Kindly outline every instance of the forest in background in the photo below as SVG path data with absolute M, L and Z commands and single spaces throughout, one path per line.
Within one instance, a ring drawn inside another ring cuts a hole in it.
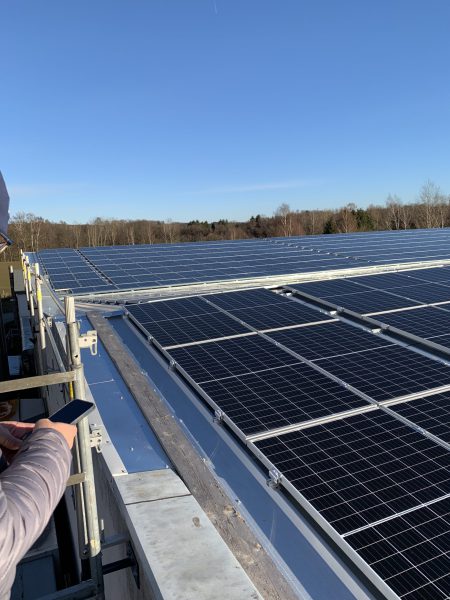
M 48 248 L 66 247 L 75 248 L 87 246 L 150 244 L 259 238 L 279 236 L 308 235 L 384 230 L 394 230 L 420 228 L 438 228 L 450 226 L 450 195 L 446 195 L 434 182 L 428 180 L 420 190 L 415 203 L 403 203 L 397 195 L 389 195 L 383 205 L 369 205 L 365 210 L 351 203 L 334 210 L 294 210 L 285 202 L 277 208 L 272 216 L 257 215 L 244 222 L 222 220 L 211 222 L 197 220 L 184 223 L 171 221 L 142 220 L 128 220 L 98 217 L 90 222 L 82 224 L 50 221 L 32 213 L 21 212 L 14 215 L 10 222 L 8 234 L 15 244 L 1 255 L 4 262 L 16 259 L 20 248 L 33 252 Z

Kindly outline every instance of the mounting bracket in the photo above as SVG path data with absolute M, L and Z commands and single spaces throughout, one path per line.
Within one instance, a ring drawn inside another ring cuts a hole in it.
M 92 356 L 97 355 L 98 343 L 98 339 L 96 330 L 89 330 L 84 334 L 79 335 L 79 344 L 80 348 L 89 348 Z
M 270 487 L 274 489 L 278 487 L 282 479 L 282 474 L 275 468 L 274 468 L 269 471 L 269 478 L 266 483 Z

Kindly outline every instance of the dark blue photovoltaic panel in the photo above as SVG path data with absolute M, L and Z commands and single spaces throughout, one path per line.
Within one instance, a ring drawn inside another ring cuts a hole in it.
M 426 357 L 400 346 L 391 346 L 357 353 L 314 361 L 327 371 L 377 401 L 390 399 L 423 391 L 450 384 L 450 367 L 442 363 Z
M 347 278 L 343 279 L 337 279 L 302 283 L 289 286 L 307 294 L 321 298 L 343 294 L 360 292 L 365 290 L 351 281 Z
M 342 295 L 328 296 L 326 300 L 340 307 L 362 314 L 374 313 L 389 310 L 405 308 L 420 304 L 418 301 L 407 299 L 392 293 L 374 290 Z
M 284 305 L 270 305 L 240 310 L 235 310 L 229 311 L 232 315 L 251 327 L 261 331 L 278 328 L 299 325 L 303 325 L 321 322 L 330 321 L 331 317 L 314 309 L 304 306 L 299 303 L 292 300 L 288 300 Z
M 437 267 L 435 268 L 431 268 L 416 270 L 411 270 L 407 272 L 408 276 L 415 279 L 423 281 L 440 283 L 444 285 L 450 285 L 450 267 Z
M 450 231 L 445 229 L 329 235 L 307 236 L 299 237 L 193 243 L 156 244 L 142 245 L 93 247 L 76 250 L 68 249 L 43 250 L 38 258 L 47 268 L 57 267 L 60 271 L 48 272 L 50 276 L 60 274 L 64 280 L 57 283 L 61 290 L 69 287 L 69 281 L 63 281 L 75 276 L 80 259 L 114 290 L 129 290 L 199 283 L 234 281 L 276 276 L 315 273 L 327 273 L 338 270 L 381 265 L 442 260 L 450 258 Z M 424 281 L 441 281 L 441 274 L 428 274 L 422 269 L 412 276 Z M 65 257 L 67 268 L 62 270 L 56 263 Z M 85 289 L 77 285 L 71 280 L 70 285 L 75 288 Z M 100 283 L 96 281 L 90 287 L 96 288 Z M 442 281 L 447 282 L 444 273 Z
M 127 309 L 131 316 L 153 337 L 164 347 L 208 340 L 248 333 L 250 330 L 222 312 L 209 305 L 200 298 L 185 299 L 128 305 Z
M 201 388 L 209 397 L 246 436 L 281 427 L 297 424 L 368 405 L 364 400 L 305 364 L 295 363 L 290 365 L 202 383 Z
M 450 452 L 383 411 L 377 410 L 255 442 L 255 446 L 280 472 L 285 480 L 306 498 L 311 504 L 341 535 L 392 516 L 401 511 L 411 509 L 450 492 Z
M 389 520 L 345 537 L 346 541 L 370 566 L 402 600 L 445 600 L 449 598 L 450 582 L 450 557 L 448 552 L 450 545 L 450 499 L 447 498 Z
M 298 363 L 298 359 L 278 347 L 272 343 L 256 335 L 207 343 L 170 350 L 170 355 L 187 373 L 197 383 L 266 370 L 282 366 Z
M 406 418 L 411 422 L 441 439 L 446 443 L 450 443 L 450 392 L 438 394 L 391 406 L 391 410 L 402 417 Z
M 418 283 L 417 279 L 412 278 L 405 272 L 400 273 L 394 272 L 396 273 L 389 273 L 348 278 L 349 281 L 360 286 L 368 287 L 372 289 L 385 290 L 389 290 L 392 288 L 404 288 Z
M 413 286 L 408 286 L 408 288 L 401 289 L 394 288 L 390 290 L 390 292 L 400 294 L 411 299 L 419 302 L 428 303 L 445 302 L 450 301 L 450 286 L 446 286 L 435 283 L 425 283 Z
M 293 299 L 264 289 L 216 294 L 204 297 L 215 305 L 225 310 L 248 325 L 258 330 L 264 330 L 302 324 L 313 323 L 330 320 L 330 316 L 323 313 L 313 308 L 308 307 Z
M 191 297 L 189 298 L 184 298 L 160 301 L 146 302 L 133 305 L 127 305 L 127 309 L 138 321 L 152 322 L 156 322 L 186 317 L 185 318 L 211 313 L 213 314 L 219 311 L 198 297 Z
M 245 309 L 268 305 L 272 304 L 277 305 L 284 304 L 287 299 L 269 290 L 261 288 L 232 292 L 227 292 L 215 294 L 209 294 L 203 297 L 221 308 L 228 311 L 241 309 Z
M 112 291 L 116 290 L 110 281 L 103 277 L 92 268 L 80 254 L 77 250 L 69 249 L 58 249 L 54 250 L 45 250 L 38 254 L 39 260 L 43 267 L 44 271 L 47 275 L 53 288 L 56 290 L 72 291 L 74 293 L 90 293 L 96 291 L 103 292 Z
M 391 342 L 377 335 L 339 321 L 328 322 L 310 327 L 303 327 L 270 332 L 269 336 L 274 340 L 307 359 L 311 360 L 354 353 L 374 348 L 389 346 Z
M 377 315 L 375 318 L 383 324 L 389 325 L 424 338 L 429 338 L 445 334 L 450 334 L 450 313 L 438 308 L 428 306 L 421 308 Z M 438 344 L 438 340 L 434 340 Z

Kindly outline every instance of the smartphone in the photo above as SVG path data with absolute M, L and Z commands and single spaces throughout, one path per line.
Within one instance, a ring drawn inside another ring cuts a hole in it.
M 60 409 L 48 417 L 51 422 L 59 422 L 76 425 L 82 418 L 86 416 L 95 408 L 95 404 L 91 402 L 78 399 L 71 401 Z

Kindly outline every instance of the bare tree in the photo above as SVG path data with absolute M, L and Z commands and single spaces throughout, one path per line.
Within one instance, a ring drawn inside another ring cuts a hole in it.
M 386 201 L 386 206 L 388 210 L 390 217 L 391 224 L 390 228 L 393 229 L 398 230 L 401 228 L 402 218 L 402 201 L 398 196 L 389 194 Z
M 437 217 L 436 207 L 441 196 L 441 190 L 435 183 L 430 180 L 427 180 L 420 190 L 418 201 L 421 206 L 422 218 L 422 223 L 424 227 L 431 228 L 437 225 L 439 226 L 439 220 Z
M 338 212 L 336 216 L 336 224 L 340 232 L 344 233 L 348 233 L 357 230 L 357 224 L 356 219 L 354 214 L 356 209 L 356 207 L 353 203 L 349 203 Z
M 281 226 L 282 235 L 287 237 L 292 235 L 292 213 L 290 207 L 287 203 L 283 203 L 275 210 L 275 216 L 280 220 Z
M 174 243 L 176 240 L 176 236 L 178 227 L 176 223 L 174 223 L 171 219 L 167 219 L 162 225 L 163 225 L 163 231 L 164 239 L 166 243 Z

